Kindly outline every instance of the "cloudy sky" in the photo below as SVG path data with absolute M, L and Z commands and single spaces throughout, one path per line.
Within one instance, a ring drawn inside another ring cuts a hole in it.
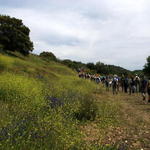
M 63 59 L 70 59 L 87 63 L 88 62 L 95 62 L 99 61 L 103 62 L 107 64 L 111 64 L 118 65 L 131 70 L 138 69 L 142 69 L 146 61 L 146 57 L 150 54 L 150 0 L 0 0 L 0 14 L 4 14 L 21 19 L 22 19 L 24 24 L 30 28 L 31 32 L 30 36 L 32 41 L 34 42 L 34 53 L 38 54 L 43 51 L 50 51 L 54 53 L 58 58 Z

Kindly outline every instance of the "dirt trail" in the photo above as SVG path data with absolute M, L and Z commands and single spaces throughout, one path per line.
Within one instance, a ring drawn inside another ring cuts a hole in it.
M 106 129 L 103 129 L 99 128 L 96 121 L 87 125 L 82 128 L 85 130 L 83 130 L 86 134 L 86 139 L 88 142 L 105 144 L 109 144 L 113 145 L 115 144 L 120 145 L 120 149 L 118 150 L 127 150 L 125 149 L 132 150 L 150 150 L 150 104 L 147 104 L 147 102 L 142 100 L 142 98 L 140 94 L 129 95 L 127 94 L 120 93 L 117 95 L 112 95 L 112 93 L 106 93 L 108 94 L 97 95 L 98 99 L 99 100 L 104 99 L 107 101 L 119 103 L 119 115 L 121 116 L 119 120 L 120 123 L 116 126 L 110 126 Z

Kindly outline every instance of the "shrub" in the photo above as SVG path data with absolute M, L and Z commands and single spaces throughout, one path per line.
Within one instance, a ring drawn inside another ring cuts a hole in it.
M 83 101 L 82 99 L 81 102 L 78 112 L 75 113 L 75 115 L 77 119 L 82 121 L 83 120 L 95 120 L 96 116 L 98 112 L 98 107 L 96 103 L 92 97 L 90 96 L 86 96 L 88 97 L 84 97 Z
M 55 55 L 51 52 L 42 52 L 41 54 L 40 52 L 40 57 L 41 57 L 46 60 L 49 61 L 57 61 L 57 59 Z

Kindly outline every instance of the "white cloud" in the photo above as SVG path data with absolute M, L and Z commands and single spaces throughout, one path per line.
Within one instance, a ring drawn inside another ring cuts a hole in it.
M 11 6 L 9 0 L 2 3 L 3 4 L 2 8 L 0 12 L 6 14 L 22 19 L 27 26 L 31 29 L 31 39 L 33 40 L 35 47 L 35 51 L 33 52 L 39 53 L 46 50 L 50 50 L 60 58 L 64 59 L 65 58 L 74 59 L 80 61 L 88 62 L 92 62 L 100 61 L 105 63 L 109 63 L 122 66 L 128 69 L 141 69 L 145 62 L 146 57 L 150 54 L 150 32 L 149 28 L 150 24 L 150 20 L 149 16 L 150 12 L 150 4 L 149 0 L 88 0 L 79 0 L 75 1 L 71 0 L 50 0 L 52 1 L 45 0 L 37 2 L 35 0 L 23 2 L 20 4 L 18 0 L 14 0 L 13 4 L 16 2 L 17 6 L 13 5 Z

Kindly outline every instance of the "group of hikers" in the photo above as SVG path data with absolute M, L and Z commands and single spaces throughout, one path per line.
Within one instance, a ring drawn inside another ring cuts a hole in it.
M 112 89 L 113 94 L 118 94 L 119 91 L 130 94 L 130 95 L 134 93 L 142 93 L 143 100 L 146 100 L 146 95 L 148 95 L 148 103 L 150 103 L 150 78 L 147 79 L 144 75 L 139 77 L 137 74 L 134 76 L 123 75 L 119 77 L 120 76 L 115 75 L 107 76 L 103 76 L 81 72 L 78 73 L 80 74 L 78 74 L 80 78 L 88 79 L 97 83 L 97 84 L 101 83 L 106 87 L 106 91 L 110 91 L 108 90 Z

